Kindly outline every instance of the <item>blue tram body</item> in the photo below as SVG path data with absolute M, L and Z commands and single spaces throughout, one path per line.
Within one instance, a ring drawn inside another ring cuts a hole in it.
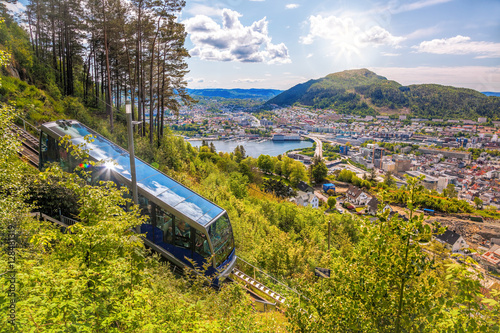
M 192 267 L 191 261 L 201 268 L 213 256 L 206 274 L 215 277 L 215 283 L 229 275 L 236 262 L 233 231 L 226 211 L 208 200 L 139 159 L 135 158 L 139 204 L 142 214 L 148 220 L 140 226 L 140 233 L 145 234 L 144 242 L 178 267 Z M 105 166 L 94 167 L 92 171 L 92 181 L 109 180 L 131 189 L 130 156 L 128 152 L 77 121 L 71 120 L 46 123 L 41 126 L 39 160 L 40 170 L 49 162 L 59 162 L 64 171 L 73 172 L 81 162 L 59 145 L 59 139 L 67 135 L 71 137 L 70 141 L 75 145 L 81 145 L 88 153 L 90 159 L 96 162 L 106 160 Z M 84 137 L 88 135 L 93 135 L 93 142 L 87 142 Z

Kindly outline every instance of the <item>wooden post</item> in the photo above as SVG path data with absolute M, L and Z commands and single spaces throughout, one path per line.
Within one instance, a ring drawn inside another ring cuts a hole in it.
M 331 227 L 331 222 L 329 219 L 328 224 L 328 252 L 330 252 L 330 243 Z

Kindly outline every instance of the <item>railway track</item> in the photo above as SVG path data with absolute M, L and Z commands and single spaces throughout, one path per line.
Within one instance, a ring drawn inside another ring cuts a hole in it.
M 25 158 L 30 164 L 38 168 L 39 162 L 39 145 L 38 138 L 26 131 L 22 128 L 14 124 L 10 124 L 10 129 L 18 138 L 21 141 L 22 145 L 19 150 L 18 153 L 21 157 Z

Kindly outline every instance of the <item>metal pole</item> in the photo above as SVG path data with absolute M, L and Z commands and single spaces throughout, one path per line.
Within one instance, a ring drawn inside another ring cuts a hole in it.
M 132 117 L 131 104 L 126 104 L 126 113 L 128 133 L 128 140 L 130 160 L 132 188 L 133 202 L 138 205 L 138 196 L 137 185 L 135 165 L 135 158 L 134 147 L 133 134 Z M 140 233 L 140 228 L 138 225 L 136 228 L 136 232 Z
M 330 253 L 330 243 L 331 227 L 331 222 L 329 219 L 328 224 L 328 250 Z

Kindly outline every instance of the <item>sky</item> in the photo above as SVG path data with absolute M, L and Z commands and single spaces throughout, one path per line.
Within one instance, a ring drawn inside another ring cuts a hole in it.
M 426 83 L 433 83 L 470 88 L 480 91 L 500 92 L 500 0 L 394 0 L 388 1 L 358 0 L 186 0 L 186 5 L 179 16 L 179 21 L 184 23 L 187 33 L 185 45 L 191 56 L 187 61 L 190 71 L 186 77 L 189 88 L 262 88 L 286 90 L 297 84 L 344 70 L 366 68 L 404 85 Z M 14 11 L 22 9 L 22 3 L 10 5 Z
M 186 5 L 180 16 L 188 34 L 185 45 L 190 52 L 188 82 L 189 88 L 254 88 L 287 89 L 299 83 L 323 77 L 331 73 L 352 69 L 366 68 L 404 85 L 424 83 L 433 83 L 470 88 L 480 91 L 500 91 L 500 0 L 397 0 L 391 1 L 353 0 L 349 1 L 299 0 L 186 0 Z

